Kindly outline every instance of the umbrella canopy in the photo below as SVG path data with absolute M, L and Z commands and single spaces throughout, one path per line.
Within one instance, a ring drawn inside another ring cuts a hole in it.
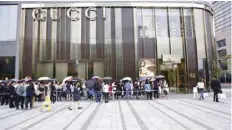
M 110 77 L 104 77 L 103 80 L 112 80 L 112 78 Z
M 126 77 L 121 80 L 123 81 L 127 81 L 125 80 L 130 81 L 131 81 L 133 80 L 129 77 Z
M 92 79 L 101 79 L 101 77 L 99 76 L 93 76 Z
M 150 79 L 152 77 L 140 77 L 139 81 L 144 81 Z
M 10 79 L 10 81 L 16 82 L 20 81 L 17 79 Z
M 47 77 L 41 77 L 37 80 L 42 81 L 47 80 L 51 80 L 51 78 Z
M 85 86 L 90 89 L 91 88 L 94 86 L 95 82 L 95 80 L 91 79 L 86 81 L 85 82 Z
M 157 75 L 156 77 L 157 79 L 160 78 L 165 78 L 165 76 L 161 75 Z
M 71 76 L 69 76 L 65 78 L 64 79 L 62 82 L 62 84 L 65 84 L 66 81 L 71 81 L 73 77 Z

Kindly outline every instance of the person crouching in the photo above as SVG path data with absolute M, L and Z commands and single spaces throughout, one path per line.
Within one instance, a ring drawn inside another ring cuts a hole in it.
M 51 112 L 50 111 L 52 110 L 50 97 L 48 96 L 46 96 L 45 99 L 45 101 L 44 101 L 40 110 L 42 113 L 43 109 L 45 109 L 46 107 L 47 111 Z

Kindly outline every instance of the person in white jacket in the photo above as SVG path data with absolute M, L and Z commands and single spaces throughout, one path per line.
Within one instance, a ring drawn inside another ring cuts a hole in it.
M 197 87 L 199 91 L 200 95 L 199 100 L 203 100 L 204 98 L 203 94 L 204 92 L 204 83 L 201 79 L 197 84 Z
M 104 97 L 105 99 L 105 103 L 108 103 L 109 97 L 109 83 L 105 83 L 103 86 Z
M 193 90 L 193 99 L 197 99 L 198 97 L 198 93 L 197 89 L 198 89 L 196 85 L 194 85 Z

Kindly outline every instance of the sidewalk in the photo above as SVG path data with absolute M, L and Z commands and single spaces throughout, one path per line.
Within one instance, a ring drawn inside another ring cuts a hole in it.
M 217 103 L 207 98 L 203 101 L 195 100 L 188 98 L 178 98 L 174 99 L 170 94 L 171 99 L 141 100 L 112 100 L 108 103 L 98 103 L 87 101 L 82 101 L 80 105 L 84 108 L 80 110 L 73 109 L 71 112 L 67 107 L 70 105 L 70 102 L 60 102 L 52 104 L 53 112 L 40 112 L 38 107 L 31 110 L 20 110 L 18 111 L 1 106 L 0 109 L 0 118 L 1 130 L 21 130 L 19 129 L 36 130 L 38 129 L 45 130 L 53 129 L 58 130 L 185 130 L 189 129 L 196 130 L 231 130 L 231 99 L 224 99 Z

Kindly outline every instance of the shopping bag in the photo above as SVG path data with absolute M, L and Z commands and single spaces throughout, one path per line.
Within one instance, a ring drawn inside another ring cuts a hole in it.
M 226 94 L 224 93 L 220 94 L 218 94 L 219 98 L 224 99 L 226 99 Z
M 208 97 L 209 95 L 209 93 L 203 93 L 203 97 Z

